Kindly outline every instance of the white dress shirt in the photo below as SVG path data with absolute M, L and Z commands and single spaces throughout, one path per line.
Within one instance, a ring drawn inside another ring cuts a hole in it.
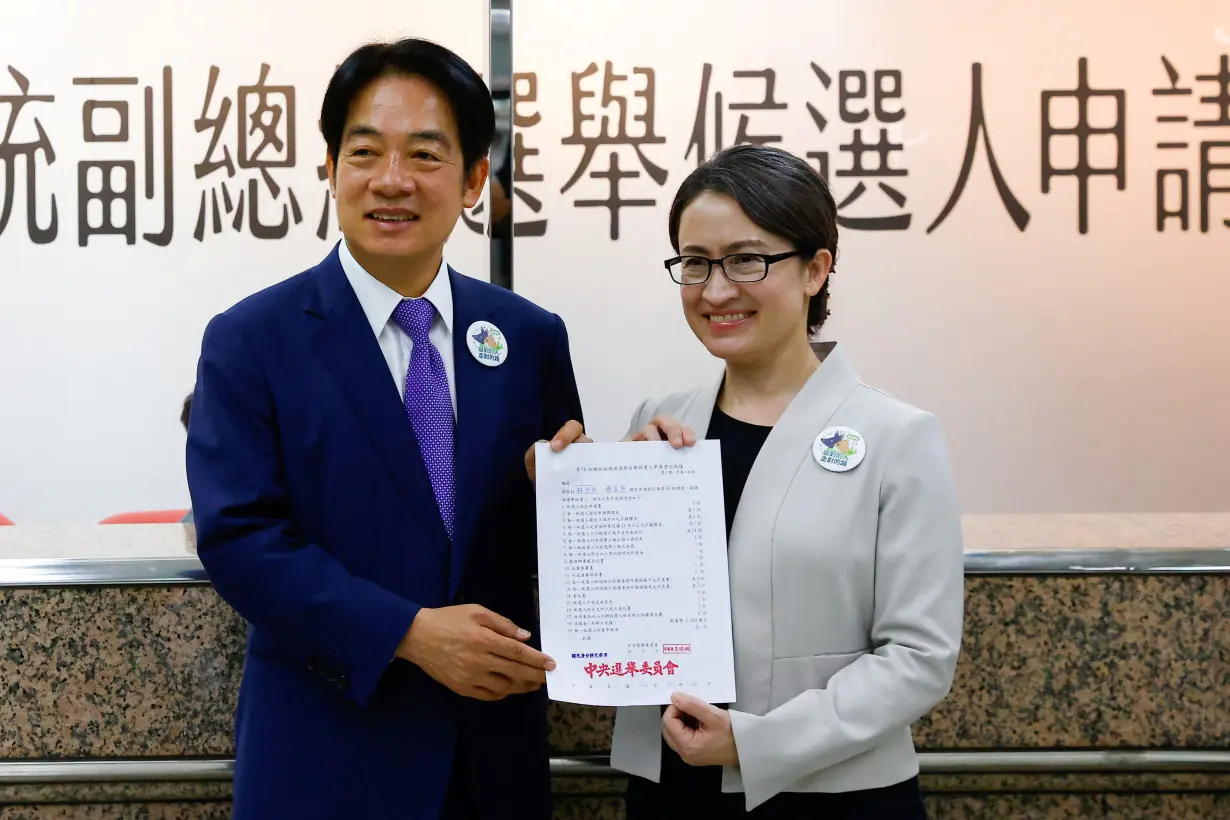
M 344 272 L 376 337 L 391 374 L 399 397 L 404 401 L 406 379 L 413 345 L 411 338 L 392 318 L 392 313 L 404 297 L 371 275 L 358 263 L 349 250 L 346 242 L 343 238 L 339 244 L 339 257 Z M 429 300 L 438 312 L 429 331 L 429 339 L 439 352 L 446 372 L 455 418 L 457 410 L 454 357 L 452 340 L 453 300 L 447 266 L 443 258 L 438 271 L 421 298 Z

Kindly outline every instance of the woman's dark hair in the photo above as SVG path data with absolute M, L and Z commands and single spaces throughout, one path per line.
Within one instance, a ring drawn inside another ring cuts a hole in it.
M 821 250 L 828 250 L 836 263 L 838 238 L 835 200 L 824 178 L 805 161 L 786 151 L 766 145 L 742 144 L 717 152 L 689 175 L 679 188 L 672 205 L 669 218 L 669 233 L 672 246 L 679 253 L 679 227 L 684 210 L 701 194 L 710 192 L 727 195 L 734 199 L 750 220 L 761 228 L 786 239 L 799 251 L 810 256 Z M 809 334 L 818 331 L 829 314 L 828 306 L 829 284 L 827 278 L 819 292 L 809 300 L 807 320 Z
M 438 89 L 448 100 L 459 134 L 465 170 L 467 174 L 478 161 L 488 154 L 495 135 L 494 107 L 490 92 L 479 74 L 457 54 L 433 42 L 408 37 L 391 43 L 375 43 L 364 45 L 352 52 L 336 70 L 327 87 L 322 104 L 320 127 L 330 158 L 336 163 L 345 127 L 353 102 L 371 83 L 388 74 L 422 77 Z

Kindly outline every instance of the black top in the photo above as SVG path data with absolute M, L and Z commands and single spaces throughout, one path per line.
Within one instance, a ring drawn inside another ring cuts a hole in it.
M 727 415 L 715 406 L 706 439 L 720 440 L 726 531 L 729 540 L 734 518 L 745 484 L 759 452 L 773 427 L 752 424 L 738 420 Z
M 791 818 L 822 817 L 833 820 L 872 818 L 887 820 L 926 820 L 916 778 L 887 788 L 838 794 L 804 793 L 781 793 L 748 814 L 743 793 L 721 793 L 722 768 L 689 766 L 662 741 L 661 783 L 657 784 L 635 776 L 629 778 L 626 800 L 627 820 L 676 820 L 683 818 L 722 820 L 729 818 Z M 752 424 L 730 417 L 715 406 L 705 438 L 720 441 L 725 514 L 728 540 L 743 490 L 754 463 L 773 427 Z

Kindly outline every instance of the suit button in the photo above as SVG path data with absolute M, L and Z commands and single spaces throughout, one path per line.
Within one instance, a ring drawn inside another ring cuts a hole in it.
M 456 604 L 463 605 L 468 603 L 468 599 L 464 596 L 459 595 L 456 599 Z

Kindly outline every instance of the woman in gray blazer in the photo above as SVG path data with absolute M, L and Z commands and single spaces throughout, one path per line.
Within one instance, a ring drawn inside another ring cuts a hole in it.
M 695 443 L 695 430 L 721 442 L 728 541 L 737 702 L 715 706 L 678 692 L 670 706 L 619 708 L 612 747 L 611 766 L 628 773 L 627 819 L 756 817 L 903 820 L 925 817 L 910 726 L 945 697 L 952 683 L 963 626 L 963 552 L 961 526 L 945 442 L 934 416 L 862 383 L 841 344 L 810 342 L 828 314 L 829 278 L 837 252 L 836 205 L 825 181 L 805 161 L 773 147 L 742 145 L 717 153 L 683 182 L 670 211 L 669 232 L 677 254 L 665 264 L 680 289 L 684 315 L 696 336 L 726 367 L 713 382 L 643 403 L 635 414 L 628 440 L 670 440 L 677 448 Z M 581 427 L 571 423 L 556 439 L 577 439 Z

